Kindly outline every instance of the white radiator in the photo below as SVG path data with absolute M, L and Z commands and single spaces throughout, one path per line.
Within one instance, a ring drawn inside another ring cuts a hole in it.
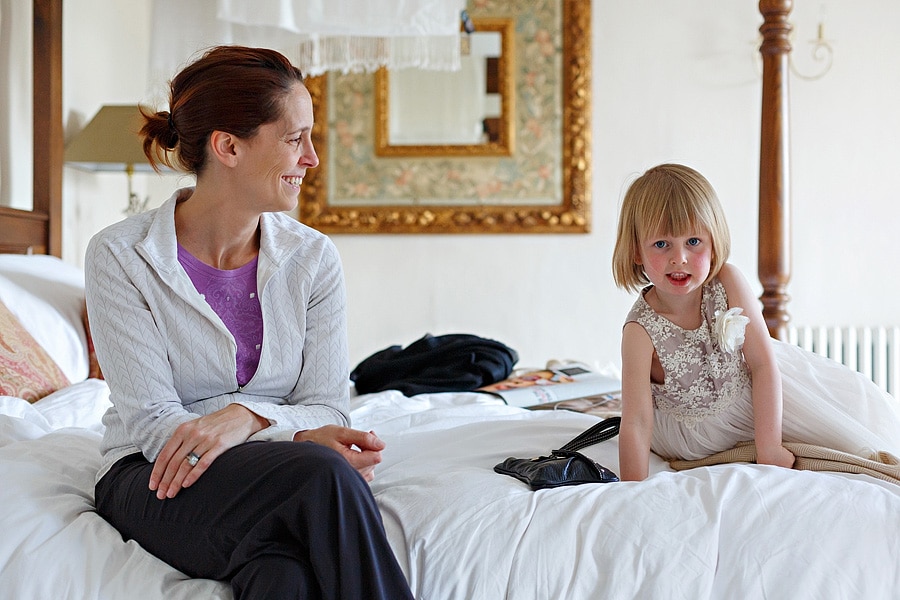
M 788 341 L 803 348 L 838 361 L 870 378 L 880 387 L 900 399 L 900 326 L 880 327 L 793 326 L 788 328 Z

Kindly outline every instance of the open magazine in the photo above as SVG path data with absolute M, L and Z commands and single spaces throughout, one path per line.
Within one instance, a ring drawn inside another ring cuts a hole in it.
M 580 365 L 565 365 L 556 367 L 519 373 L 499 382 L 480 388 L 476 391 L 489 392 L 500 396 L 508 404 L 512 406 L 533 408 L 545 405 L 581 399 L 592 399 L 594 404 L 617 401 L 621 387 L 621 381 L 617 378 L 591 371 Z

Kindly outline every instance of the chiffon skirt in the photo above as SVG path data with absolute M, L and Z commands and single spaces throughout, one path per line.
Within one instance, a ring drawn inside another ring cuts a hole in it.
M 788 343 L 773 340 L 775 354 L 782 380 L 783 396 L 783 441 L 819 445 L 870 459 L 875 451 L 885 451 L 900 457 L 900 401 L 880 389 L 868 378 L 831 359 L 820 356 Z M 659 410 L 654 410 L 655 420 L 652 448 L 660 456 L 671 459 L 695 460 L 733 447 L 739 442 L 754 440 L 751 391 L 749 386 L 734 403 L 719 413 L 690 426 Z

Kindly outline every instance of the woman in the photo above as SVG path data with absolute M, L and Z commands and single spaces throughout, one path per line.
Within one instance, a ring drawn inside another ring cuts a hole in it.
M 225 45 L 211 50 L 176 76 L 170 85 L 170 110 L 144 115 L 144 150 L 154 167 L 161 163 L 196 175 L 196 187 L 181 189 L 157 209 L 110 226 L 91 239 L 86 255 L 86 294 L 96 350 L 114 402 L 104 418 L 103 460 L 96 487 L 97 510 L 124 535 L 192 577 L 230 580 L 236 598 L 412 598 L 406 582 L 387 541 L 369 485 L 385 444 L 373 433 L 350 429 L 344 281 L 339 258 L 331 240 L 282 213 L 295 208 L 304 173 L 319 163 L 312 144 L 313 107 L 300 72 L 276 51 Z

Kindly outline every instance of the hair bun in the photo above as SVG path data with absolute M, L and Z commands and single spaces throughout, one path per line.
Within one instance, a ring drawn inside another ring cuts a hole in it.
M 167 111 L 162 111 L 157 115 L 161 117 L 165 115 L 167 126 L 166 135 L 163 136 L 165 145 L 168 149 L 174 148 L 177 144 L 179 137 L 175 124 L 172 113 Z

